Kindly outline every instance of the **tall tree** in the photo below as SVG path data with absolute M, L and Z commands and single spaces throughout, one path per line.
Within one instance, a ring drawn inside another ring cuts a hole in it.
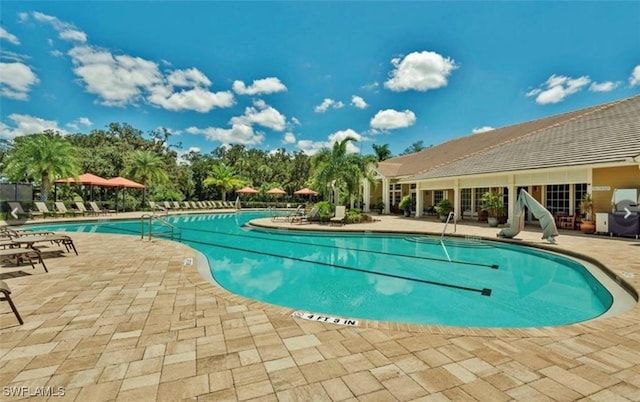
M 218 163 L 211 168 L 210 176 L 206 178 L 203 182 L 205 186 L 219 186 L 222 190 L 222 200 L 226 202 L 226 193 L 232 190 L 244 186 L 244 181 L 236 176 L 234 169 L 223 163 Z
M 143 207 L 145 204 L 146 185 L 151 184 L 162 184 L 168 181 L 168 176 L 165 169 L 163 158 L 155 152 L 144 150 L 137 150 L 132 153 L 129 165 L 125 170 L 125 174 L 129 175 L 133 179 L 139 181 L 145 185 L 145 189 L 143 189 L 142 203 Z
M 43 202 L 47 201 L 52 181 L 59 178 L 76 177 L 80 174 L 80 168 L 77 159 L 77 150 L 73 145 L 58 133 L 48 131 L 43 133 L 14 138 L 14 145 L 7 153 L 4 161 L 5 165 L 4 172 L 9 179 L 18 181 L 27 180 L 37 180 L 41 185 L 40 197 Z
M 392 154 L 389 148 L 389 144 L 383 144 L 379 145 L 377 144 L 373 144 L 372 146 L 375 153 L 375 155 L 378 161 L 383 161 L 392 157 Z
M 423 140 L 420 140 L 413 143 L 402 152 L 401 155 L 405 155 L 418 152 L 424 149 L 425 149 L 424 142 Z
M 354 183 L 360 179 L 365 172 L 360 172 L 359 158 L 347 152 L 349 143 L 358 141 L 352 137 L 348 137 L 343 140 L 334 143 L 332 149 L 325 148 L 320 151 L 312 158 L 313 172 L 313 183 L 322 193 L 326 194 L 329 188 L 333 189 L 335 205 L 339 203 L 339 196 L 341 191 L 346 191 L 349 195 L 353 194 L 356 185 Z

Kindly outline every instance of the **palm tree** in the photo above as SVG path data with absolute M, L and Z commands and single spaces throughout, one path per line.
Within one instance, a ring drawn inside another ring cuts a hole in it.
M 58 133 L 47 131 L 46 132 L 15 138 L 13 147 L 7 153 L 5 160 L 6 165 L 4 172 L 9 179 L 18 181 L 25 180 L 39 180 L 41 184 L 40 198 L 43 202 L 47 201 L 51 185 L 51 181 L 60 178 L 77 177 L 80 169 L 77 157 L 77 149 L 68 141 Z
M 324 193 L 331 187 L 334 193 L 334 203 L 338 205 L 340 191 L 345 190 L 350 198 L 356 192 L 362 177 L 365 176 L 368 163 L 363 163 L 363 159 L 360 155 L 350 154 L 347 151 L 348 143 L 358 141 L 352 137 L 347 137 L 344 140 L 334 143 L 332 149 L 325 148 L 319 152 L 313 157 L 312 162 L 314 169 L 313 180 L 314 186 Z
M 378 161 L 383 161 L 392 157 L 392 154 L 389 148 L 389 144 L 380 144 L 382 145 L 373 144 L 372 146 Z
M 217 186 L 222 188 L 222 200 L 226 202 L 226 193 L 234 189 L 242 187 L 244 185 L 244 181 L 236 177 L 235 171 L 230 167 L 223 163 L 219 163 L 212 167 L 210 176 L 204 179 L 203 184 L 206 186 Z
M 125 174 L 142 183 L 145 187 L 143 190 L 142 205 L 145 205 L 146 188 L 147 184 L 165 184 L 168 180 L 168 176 L 166 172 L 163 157 L 154 152 L 147 150 L 136 150 L 131 155 L 128 168 L 125 169 Z

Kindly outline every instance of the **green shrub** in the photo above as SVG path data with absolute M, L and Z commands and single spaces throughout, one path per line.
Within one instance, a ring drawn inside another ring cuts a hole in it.
M 330 202 L 326 201 L 322 201 L 317 203 L 313 206 L 319 209 L 318 214 L 318 220 L 323 221 L 327 221 L 332 217 L 334 216 L 334 205 Z

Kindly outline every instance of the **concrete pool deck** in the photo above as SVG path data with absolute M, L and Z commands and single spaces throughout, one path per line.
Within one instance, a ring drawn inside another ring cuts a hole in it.
M 73 232 L 72 237 L 80 254 L 45 257 L 49 274 L 40 267 L 0 265 L 0 277 L 13 289 L 12 297 L 26 324 L 19 326 L 7 303 L 0 302 L 0 382 L 3 386 L 3 400 L 17 400 L 39 392 L 64 390 L 64 396 L 35 397 L 29 399 L 92 401 L 111 400 L 288 401 L 443 401 L 452 400 L 505 401 L 640 400 L 640 306 L 618 316 L 562 327 L 530 329 L 477 329 L 367 322 L 362 327 L 348 327 L 291 318 L 292 310 L 256 302 L 230 293 L 204 280 L 197 272 L 198 253 L 184 245 L 163 240 L 142 240 L 138 237 Z M 580 253 L 598 260 L 638 291 L 640 287 L 640 244 L 638 240 L 589 235 L 561 230 L 555 248 Z M 378 222 L 341 226 L 301 225 L 260 219 L 260 225 L 310 229 L 428 232 L 437 233 L 444 227 L 440 221 L 377 215 Z M 464 221 L 456 226 L 457 234 L 494 238 L 498 229 Z M 529 226 L 517 239 L 543 245 L 538 229 Z M 136 218 L 141 214 L 118 214 L 118 218 Z

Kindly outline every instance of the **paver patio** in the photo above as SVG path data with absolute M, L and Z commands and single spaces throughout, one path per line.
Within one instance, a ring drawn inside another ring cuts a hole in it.
M 290 318 L 291 310 L 254 301 L 230 293 L 202 279 L 194 265 L 185 265 L 185 259 L 197 259 L 197 252 L 184 245 L 163 240 L 146 241 L 137 237 L 86 233 L 72 233 L 79 255 L 70 254 L 46 259 L 49 274 L 36 266 L 0 266 L 0 276 L 13 290 L 12 296 L 26 324 L 19 326 L 7 303 L 0 303 L 0 383 L 4 386 L 2 400 L 26 399 L 30 393 L 63 390 L 64 396 L 31 396 L 33 400 L 117 401 L 144 400 L 174 401 L 184 399 L 203 401 L 445 401 L 449 400 L 490 401 L 614 401 L 640 401 L 640 310 L 638 306 L 620 316 L 560 327 L 531 329 L 486 329 L 412 325 L 366 321 L 356 328 Z M 637 291 L 640 287 L 640 241 L 562 231 L 555 248 L 581 253 L 604 263 L 613 273 L 632 273 L 635 277 L 623 279 Z M 330 229 L 393 230 L 440 232 L 442 223 L 383 215 L 378 222 Z M 457 234 L 493 237 L 498 230 L 474 224 L 457 224 Z M 543 243 L 537 230 L 529 228 L 517 238 L 537 244 Z M 260 223 L 273 225 L 267 218 Z

